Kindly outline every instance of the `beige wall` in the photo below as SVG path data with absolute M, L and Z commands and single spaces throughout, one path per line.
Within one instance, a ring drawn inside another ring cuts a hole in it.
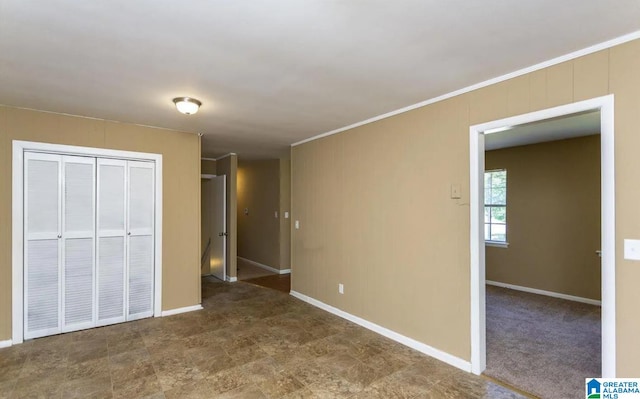
M 622 238 L 640 238 L 640 185 L 637 178 L 640 173 L 640 133 L 640 40 L 628 43 L 541 70 L 370 124 L 294 147 L 292 151 L 292 200 L 293 220 L 300 219 L 300 230 L 292 230 L 292 289 L 464 359 L 470 360 L 469 146 L 469 126 L 480 123 L 613 93 L 615 97 L 617 332 L 617 369 L 619 376 L 631 377 L 640 374 L 640 346 L 636 344 L 640 331 L 640 319 L 635 316 L 640 297 L 640 268 L 638 263 L 624 260 L 622 254 Z M 451 183 L 463 187 L 461 200 L 450 200 Z M 336 288 L 339 282 L 345 283 L 345 295 L 339 295 Z
M 290 218 L 285 218 L 285 212 L 290 212 L 290 158 L 283 159 L 250 161 L 238 161 L 238 189 L 237 193 L 238 207 L 237 211 L 238 225 L 238 256 L 281 270 L 290 269 Z M 245 207 L 249 212 L 248 216 L 244 213 Z M 278 211 L 278 218 L 274 217 Z
M 194 305 L 200 303 L 199 254 L 200 195 L 199 191 L 200 157 L 199 138 L 192 134 L 94 119 L 76 117 L 0 106 L 0 330 L 0 340 L 11 339 L 11 245 L 12 140 L 20 140 L 163 154 L 163 293 L 162 308 L 166 310 Z
M 210 270 L 209 262 L 208 261 L 209 257 L 204 261 L 202 260 L 202 256 L 207 249 L 207 244 L 210 238 L 211 228 L 210 221 L 211 223 L 211 216 L 212 208 L 211 210 L 212 199 L 208 197 L 210 193 L 206 190 L 204 190 L 205 185 L 210 181 L 202 178 L 201 183 L 201 245 L 200 249 L 201 259 L 201 274 L 209 274 Z M 209 160 L 201 159 L 201 174 L 216 175 L 216 160 Z
M 486 247 L 486 279 L 495 281 L 586 298 L 600 300 L 601 281 L 600 274 L 600 259 L 595 251 L 600 249 L 601 226 L 600 219 L 600 135 L 585 137 L 489 151 L 485 155 L 485 169 L 507 169 L 507 234 L 508 248 Z
M 227 233 L 228 233 L 226 246 L 227 268 L 227 276 L 232 277 L 237 277 L 237 155 L 231 154 L 216 160 L 216 167 L 217 175 L 226 175 L 226 215 Z
M 291 251 L 291 218 L 285 218 L 285 212 L 291 213 L 291 161 L 289 157 L 279 160 L 280 168 L 279 178 L 280 194 L 279 208 L 280 224 L 280 270 L 290 269 L 291 259 L 290 253 Z
M 215 175 L 216 173 L 216 161 L 214 160 L 208 160 L 202 159 L 201 162 L 201 172 L 202 174 L 206 174 Z
M 238 235 L 238 256 L 278 269 L 280 268 L 280 225 L 279 220 L 280 214 L 279 210 L 280 204 L 280 160 L 238 161 L 237 205 Z M 278 218 L 274 215 L 278 211 Z M 245 209 L 249 211 L 245 215 Z

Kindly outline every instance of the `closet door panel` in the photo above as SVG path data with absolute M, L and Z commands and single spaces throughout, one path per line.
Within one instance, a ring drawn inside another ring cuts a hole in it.
M 128 161 L 129 174 L 128 229 L 128 312 L 127 316 L 128 320 L 151 316 L 153 312 L 153 293 L 154 255 L 153 235 L 154 229 L 154 184 L 155 172 L 153 163 Z
M 34 236 L 41 234 L 57 236 L 60 232 L 60 193 L 61 177 L 60 173 L 61 157 L 56 155 L 33 153 L 26 153 L 25 158 L 26 166 L 25 197 L 26 207 L 25 212 L 28 238 L 39 238 Z
M 95 157 L 63 156 L 63 206 L 62 219 L 63 231 L 62 235 L 63 245 L 63 302 L 63 332 L 71 331 L 95 326 L 95 304 L 94 297 L 95 273 L 94 256 L 95 234 Z
M 149 236 L 134 236 L 129 239 L 129 310 L 128 315 L 130 320 L 135 314 L 139 317 L 147 317 L 151 315 L 153 300 L 153 239 Z
M 25 324 L 24 337 L 27 339 L 60 333 L 60 325 L 59 298 L 60 294 L 59 267 L 59 242 L 57 238 L 52 240 L 31 240 L 26 243 L 25 300 Z
M 136 162 L 130 161 L 129 164 L 129 228 L 132 234 L 152 234 L 154 215 L 154 164 L 146 162 Z
M 124 321 L 124 302 L 125 280 L 125 250 L 123 237 L 99 237 L 98 274 L 98 324 L 103 325 L 117 322 Z
M 61 156 L 41 153 L 25 153 L 24 208 L 25 225 L 24 234 L 24 338 L 29 339 L 59 333 L 61 326 L 60 320 L 61 304 L 60 258 L 61 252 Z
M 77 238 L 75 239 L 65 239 L 64 256 L 65 261 L 64 268 L 64 290 L 65 294 L 64 307 L 64 330 L 69 331 L 75 329 L 91 327 L 94 323 L 94 242 L 93 238 Z
M 97 287 L 98 291 L 97 300 L 98 325 L 102 325 L 121 322 L 126 319 L 126 259 L 126 188 L 127 162 L 122 160 L 98 159 L 98 173 L 97 192 L 98 196 L 97 211 Z

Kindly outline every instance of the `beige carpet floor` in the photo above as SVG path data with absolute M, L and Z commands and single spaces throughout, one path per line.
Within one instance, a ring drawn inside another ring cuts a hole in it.
M 486 295 L 487 311 L 487 368 L 484 374 L 545 399 L 568 399 L 585 397 L 585 377 L 599 377 L 601 373 L 601 307 L 517 291 L 487 285 Z

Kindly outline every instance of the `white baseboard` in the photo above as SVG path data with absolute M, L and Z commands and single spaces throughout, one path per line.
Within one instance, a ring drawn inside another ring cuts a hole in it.
M 262 264 L 258 262 L 253 261 L 249 259 L 238 256 L 238 259 L 242 259 L 244 261 L 253 265 L 278 274 L 289 274 L 291 273 L 291 269 L 282 269 L 282 270 L 274 268 L 270 266 Z
M 467 372 L 471 372 L 471 363 L 467 361 L 413 339 L 405 336 L 381 326 L 351 314 L 295 291 L 291 290 L 290 295 L 319 308 L 355 323 L 370 330 L 427 355 L 435 358 Z
M 179 314 L 194 311 L 201 310 L 204 308 L 199 304 L 197 305 L 196 305 L 185 307 L 168 310 L 166 311 L 162 311 L 162 312 L 161 316 L 164 317 Z
M 226 276 L 226 281 L 229 282 L 237 282 L 237 277 L 234 277 Z
M 5 341 L 0 341 L 0 348 L 4 348 L 12 346 L 12 340 L 3 340 Z
M 538 289 L 515 285 L 499 282 L 489 280 L 485 280 L 486 284 L 489 285 L 505 288 L 541 295 L 562 299 L 578 302 L 584 303 L 592 305 L 601 306 L 601 301 L 592 299 L 574 296 L 565 294 L 542 290 Z

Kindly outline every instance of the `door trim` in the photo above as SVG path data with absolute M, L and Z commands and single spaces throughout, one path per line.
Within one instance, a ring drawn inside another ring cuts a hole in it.
M 112 158 L 155 162 L 155 215 L 154 238 L 154 317 L 160 317 L 162 312 L 162 211 L 163 207 L 162 188 L 162 155 L 158 154 L 105 149 L 13 140 L 12 171 L 12 340 L 12 344 L 22 343 L 24 339 L 24 311 L 23 307 L 24 291 L 24 281 L 23 277 L 24 267 L 23 258 L 24 234 L 24 204 L 23 200 L 24 186 L 24 151 L 53 153 L 63 155 L 90 156 L 104 158 Z
M 470 243 L 471 347 L 471 365 L 473 374 L 480 374 L 486 369 L 486 296 L 485 255 L 483 217 L 484 151 L 484 131 L 506 126 L 512 126 L 585 111 L 600 110 L 601 116 L 601 194 L 602 274 L 602 378 L 612 378 L 616 376 L 616 298 L 615 269 L 616 265 L 615 250 L 615 165 L 614 138 L 614 95 L 608 95 L 583 101 L 471 126 L 470 127 Z

